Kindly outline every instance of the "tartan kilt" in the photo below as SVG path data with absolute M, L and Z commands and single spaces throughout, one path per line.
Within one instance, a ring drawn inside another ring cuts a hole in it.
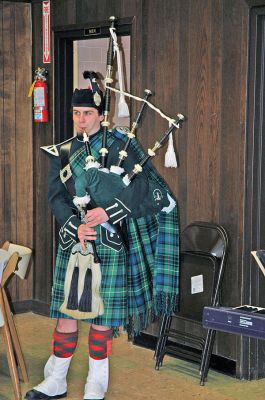
M 168 315 L 177 310 L 179 299 L 179 231 L 177 207 L 168 214 L 162 212 L 137 219 L 130 219 L 126 220 L 127 236 L 129 246 L 128 250 L 124 248 L 117 252 L 100 243 L 100 228 L 96 227 L 98 233 L 96 243 L 97 251 L 100 258 L 102 278 L 100 291 L 104 306 L 104 314 L 94 319 L 87 319 L 82 321 L 105 326 L 118 327 L 122 326 L 129 333 L 137 334 L 148 326 L 155 316 Z M 59 309 L 64 300 L 64 281 L 68 263 L 72 249 L 62 250 L 59 245 L 56 262 L 50 314 L 52 318 L 72 318 L 60 312 Z

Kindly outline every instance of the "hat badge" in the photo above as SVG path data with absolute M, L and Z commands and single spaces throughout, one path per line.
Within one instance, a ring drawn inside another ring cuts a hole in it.
M 99 106 L 101 103 L 101 97 L 98 92 L 95 92 L 93 96 L 94 102 L 96 106 Z

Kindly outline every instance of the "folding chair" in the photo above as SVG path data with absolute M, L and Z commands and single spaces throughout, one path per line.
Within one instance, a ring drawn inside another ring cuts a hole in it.
M 6 287 L 7 283 L 15 273 L 17 275 L 24 280 L 31 255 L 31 250 L 22 246 L 11 244 L 9 242 L 5 242 L 0 250 L 0 262 L 4 268 L 0 277 L 0 304 L 1 322 L 0 326 L 3 331 L 3 336 L 6 343 L 7 359 L 11 378 L 15 395 L 15 400 L 21 400 L 21 391 L 19 381 L 19 374 L 18 367 L 20 367 L 21 374 L 24 382 L 28 382 L 28 377 L 25 363 L 18 336 L 6 291 Z
M 159 369 L 163 362 L 163 358 L 166 353 L 176 355 L 194 361 L 200 361 L 200 384 L 203 385 L 207 377 L 215 336 L 215 331 L 211 330 L 207 331 L 206 338 L 171 328 L 174 318 L 185 321 L 190 321 L 202 327 L 202 316 L 204 306 L 209 305 L 215 306 L 219 304 L 219 299 L 220 291 L 228 249 L 228 237 L 224 228 L 221 225 L 200 221 L 192 223 L 185 228 L 181 236 L 181 257 L 180 280 L 180 309 L 178 314 L 169 316 L 163 316 L 156 348 L 155 353 L 156 363 L 154 368 Z M 200 352 L 195 352 L 187 349 L 187 344 Z M 168 345 L 170 337 L 177 345 Z

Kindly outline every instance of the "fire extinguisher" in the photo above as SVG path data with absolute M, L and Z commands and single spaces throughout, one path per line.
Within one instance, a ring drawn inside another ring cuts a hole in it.
M 32 97 L 33 94 L 33 102 L 34 122 L 48 122 L 48 87 L 46 82 L 47 78 L 48 71 L 44 68 L 38 67 L 35 72 L 34 80 L 29 91 L 28 97 Z

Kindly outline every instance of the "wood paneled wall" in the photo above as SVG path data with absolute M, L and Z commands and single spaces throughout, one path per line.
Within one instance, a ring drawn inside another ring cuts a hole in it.
M 4 1 L 0 3 L 0 191 L 1 195 L 0 218 L 0 244 L 6 240 L 33 248 L 33 142 L 32 131 L 31 100 L 27 97 L 32 77 L 31 71 L 32 53 L 31 7 L 29 4 Z M 9 286 L 13 300 L 27 301 L 32 299 L 33 275 L 32 267 L 26 281 L 22 281 L 17 278 L 13 278 Z
M 175 140 L 180 165 L 178 169 L 167 169 L 163 166 L 165 149 L 161 150 L 154 163 L 178 198 L 182 228 L 194 220 L 206 220 L 219 223 L 227 229 L 230 240 L 230 253 L 223 286 L 222 301 L 224 305 L 234 306 L 248 300 L 242 291 L 242 279 L 245 267 L 243 260 L 244 232 L 248 229 L 244 224 L 246 176 L 246 139 L 247 135 L 246 122 L 249 16 L 251 5 L 262 5 L 264 1 L 226 0 L 69 0 L 52 0 L 52 26 L 60 27 L 72 24 L 82 24 L 107 20 L 112 14 L 120 18 L 133 16 L 131 68 L 131 89 L 137 95 L 142 95 L 146 87 L 155 92 L 152 101 L 170 116 L 182 112 L 187 118 L 181 131 L 177 133 Z M 40 145 L 51 144 L 54 138 L 52 118 L 50 124 L 34 125 L 34 169 L 37 173 L 34 186 L 36 263 L 35 268 L 35 299 L 44 304 L 49 303 L 53 251 L 52 246 L 53 226 L 46 199 L 47 189 L 46 181 L 48 162 L 46 158 L 39 150 Z M 152 143 L 167 127 L 167 122 L 149 110 L 137 135 L 145 148 Z M 36 0 L 32 3 L 33 21 L 33 69 L 42 64 L 41 1 Z M 240 357 L 236 336 L 219 334 L 215 350 L 217 354 L 238 361 Z M 50 80 L 50 111 L 52 116 L 53 64 L 48 65 Z M 138 105 L 132 104 L 132 115 L 134 115 Z M 156 332 L 158 326 L 153 326 L 149 332 Z

